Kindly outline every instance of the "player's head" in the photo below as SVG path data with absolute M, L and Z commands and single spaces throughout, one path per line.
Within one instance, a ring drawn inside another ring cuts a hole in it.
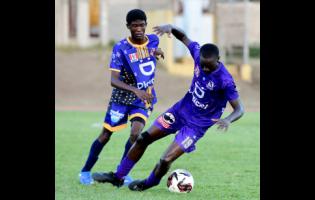
M 132 38 L 136 40 L 142 40 L 145 36 L 145 31 L 147 23 L 147 18 L 145 12 L 139 9 L 133 9 L 128 12 L 126 17 L 127 27 L 130 30 Z
M 212 70 L 216 69 L 217 64 L 220 57 L 219 54 L 219 50 L 217 46 L 213 44 L 208 44 L 210 43 L 203 45 L 200 49 L 200 64 L 202 69 L 207 73 L 207 72 L 211 72 Z

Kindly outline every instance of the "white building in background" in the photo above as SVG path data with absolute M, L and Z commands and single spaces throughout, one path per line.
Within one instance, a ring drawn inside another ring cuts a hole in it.
M 160 23 L 173 23 L 186 31 L 189 36 L 202 44 L 210 42 L 217 43 L 220 48 L 227 49 L 233 46 L 242 46 L 244 43 L 244 12 L 242 0 L 55 0 L 55 42 L 56 46 L 64 46 L 73 45 L 85 47 L 100 43 L 105 44 L 112 40 L 117 41 L 129 34 L 126 24 L 125 16 L 128 11 L 135 8 L 140 8 L 148 12 L 156 10 L 169 10 L 173 14 L 172 21 Z M 260 29 L 259 2 L 250 2 L 249 9 L 249 23 L 248 37 L 249 43 L 259 43 Z M 188 55 L 188 51 L 182 45 L 179 41 L 173 40 L 174 47 L 173 51 L 175 59 L 184 55 Z M 148 23 L 150 24 L 153 20 L 149 18 Z M 153 30 L 147 30 L 148 34 Z
M 76 46 L 85 47 L 100 43 L 102 44 L 106 44 L 111 40 L 117 41 L 129 34 L 129 32 L 126 27 L 126 15 L 129 10 L 136 8 L 140 8 L 146 11 L 148 10 L 161 9 L 172 9 L 172 1 L 166 0 L 88 0 L 55 0 L 55 46 L 63 46 L 74 45 Z
M 55 44 L 59 46 L 76 45 L 81 47 L 85 47 L 99 43 L 106 44 L 111 40 L 117 41 L 129 34 L 126 24 L 125 18 L 128 11 L 135 8 L 139 8 L 149 12 L 155 10 L 170 10 L 174 14 L 172 23 L 174 23 L 180 27 L 188 31 L 191 36 L 199 39 L 203 42 L 213 42 L 213 25 L 211 16 L 208 14 L 207 16 L 202 13 L 203 5 L 210 0 L 153 0 L 55 0 L 55 23 L 56 31 Z M 174 9 L 180 4 L 185 7 L 184 12 L 177 14 Z M 175 52 L 184 52 L 179 54 L 179 56 L 185 54 L 185 51 L 176 48 Z M 150 19 L 148 19 L 148 23 L 150 23 Z M 171 22 L 163 22 L 167 24 Z M 152 32 L 152 30 L 148 30 L 148 32 Z M 198 21 L 201 23 L 196 23 Z

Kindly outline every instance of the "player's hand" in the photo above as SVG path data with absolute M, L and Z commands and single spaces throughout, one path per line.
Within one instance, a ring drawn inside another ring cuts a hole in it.
M 151 104 L 153 100 L 153 95 L 146 92 L 142 90 L 140 90 L 136 88 L 134 91 L 135 95 L 145 103 Z
M 154 55 L 157 60 L 159 60 L 158 56 L 162 57 L 164 60 L 164 52 L 160 49 L 162 48 L 159 48 L 154 51 Z
M 153 27 L 153 31 L 159 36 L 161 36 L 166 33 L 167 33 L 169 38 L 171 38 L 172 29 L 172 25 L 169 24 L 165 25 L 157 26 Z
M 215 122 L 217 122 L 214 124 L 218 125 L 218 128 L 216 129 L 220 130 L 227 131 L 230 124 L 230 122 L 228 120 L 224 119 L 210 119 Z

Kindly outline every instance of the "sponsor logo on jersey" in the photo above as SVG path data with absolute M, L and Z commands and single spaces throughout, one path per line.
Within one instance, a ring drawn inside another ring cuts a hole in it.
M 155 65 L 153 61 L 149 61 L 149 62 L 139 64 L 139 68 L 141 72 L 143 75 L 148 76 L 152 75 L 152 74 L 155 70 Z
M 115 123 L 116 123 L 125 116 L 124 115 L 124 114 L 119 112 L 119 111 L 110 110 L 111 121 Z
M 164 115 L 159 117 L 157 121 L 165 128 L 169 128 L 171 125 L 172 124 L 175 122 L 175 118 L 173 114 L 171 113 L 165 113 Z
M 154 84 L 154 78 L 153 78 L 147 82 L 144 81 L 142 82 L 137 83 L 138 90 L 139 88 L 140 90 L 144 88 L 148 88 L 150 86 Z

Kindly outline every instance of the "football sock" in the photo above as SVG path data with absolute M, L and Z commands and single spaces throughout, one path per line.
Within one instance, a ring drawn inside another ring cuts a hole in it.
M 125 150 L 121 159 L 120 164 L 122 161 L 126 156 L 133 143 L 131 143 L 129 137 L 125 145 Z M 119 165 L 118 165 L 116 169 L 116 171 L 118 171 Z
M 123 159 L 127 154 L 133 143 L 132 144 L 129 138 L 128 139 L 125 145 L 125 150 L 121 159 L 122 162 Z
M 128 174 L 133 167 L 136 162 L 133 161 L 128 158 L 128 156 L 126 156 L 121 162 L 115 174 L 115 176 L 119 179 L 121 179 Z
M 94 165 L 98 159 L 98 155 L 99 155 L 104 146 L 105 145 L 97 140 L 99 139 L 96 139 L 93 143 L 91 147 L 89 155 L 87 160 L 84 166 L 81 171 L 82 172 L 90 171 L 91 169 Z
M 150 187 L 153 186 L 157 185 L 159 184 L 161 179 L 157 178 L 154 173 L 154 170 L 153 170 L 150 175 L 145 181 L 145 185 Z

